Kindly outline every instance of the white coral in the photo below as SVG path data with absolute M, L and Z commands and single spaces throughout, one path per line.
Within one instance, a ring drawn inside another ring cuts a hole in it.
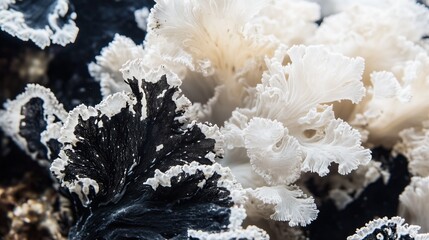
M 359 56 L 365 58 L 365 71 L 363 75 L 363 81 L 369 93 L 359 105 L 352 105 L 348 103 L 335 104 L 336 115 L 358 127 L 364 135 L 364 140 L 368 139 L 368 145 L 383 145 L 387 147 L 392 147 L 399 138 L 398 134 L 401 130 L 418 125 L 423 120 L 427 118 L 426 112 L 429 106 L 426 100 L 428 59 L 427 53 L 421 46 L 421 38 L 429 33 L 429 10 L 415 1 L 405 0 L 394 1 L 388 0 L 375 3 L 363 0 L 343 5 L 340 12 L 325 18 L 313 37 L 307 41 L 312 44 L 324 44 L 332 50 L 340 52 L 351 57 Z M 334 0 L 329 2 L 339 3 Z
M 423 128 L 412 128 L 406 129 L 400 132 L 400 134 L 402 141 L 395 146 L 396 150 L 406 156 L 409 162 L 409 170 L 413 175 L 426 177 L 429 176 L 429 122 L 425 122 Z
M 423 177 L 414 177 L 411 179 L 411 183 L 407 186 L 399 198 L 400 202 L 399 211 L 399 215 L 404 217 L 409 223 L 413 224 L 420 225 L 422 232 L 429 232 L 429 205 L 427 204 L 427 200 L 429 197 L 429 176 Z
M 176 73 L 183 81 L 182 89 L 186 96 L 195 103 L 194 109 L 201 120 L 220 124 L 229 117 L 233 109 L 237 106 L 241 107 L 245 105 L 249 89 L 260 83 L 262 73 L 264 69 L 264 56 L 271 56 L 280 43 L 289 45 L 304 42 L 304 36 L 310 36 L 316 29 L 315 21 L 320 17 L 317 4 L 300 1 L 288 0 L 270 1 L 218 0 L 198 1 L 194 0 L 184 1 L 159 0 L 151 11 L 147 21 L 147 34 L 144 44 L 144 52 L 143 60 L 148 69 L 163 65 Z M 120 91 L 114 85 L 121 85 L 122 78 L 114 78 L 115 82 L 102 86 L 104 93 Z M 123 46 L 125 53 L 130 47 Z
M 221 162 L 229 167 L 249 192 L 256 193 L 265 189 L 267 193 L 273 192 L 276 200 L 269 200 L 273 219 L 287 221 L 292 225 L 306 225 L 317 216 L 317 212 L 313 199 L 305 196 L 298 188 L 291 190 L 291 185 L 296 183 L 303 171 L 311 171 L 323 176 L 327 174 L 331 163 L 338 163 L 340 174 L 347 174 L 370 160 L 370 151 L 361 146 L 361 135 L 346 122 L 335 118 L 331 103 L 344 100 L 357 103 L 365 96 L 365 89 L 361 79 L 364 68 L 363 59 L 346 57 L 321 46 L 288 46 L 302 43 L 316 31 L 316 22 L 320 17 L 320 9 L 316 4 L 303 1 L 280 0 L 276 1 L 213 0 L 201 1 L 192 0 L 184 1 L 158 0 L 148 18 L 147 36 L 144 45 L 141 72 L 160 65 L 164 66 L 183 80 L 183 92 L 194 104 L 190 110 L 202 121 L 208 121 L 222 125 L 227 118 L 222 131 L 225 138 L 225 157 Z M 296 202 L 296 212 L 292 209 L 285 210 L 286 201 Z
M 289 221 L 291 225 L 306 225 L 318 215 L 313 200 L 307 197 L 298 189 L 296 194 L 284 190 L 298 179 L 303 171 L 313 171 L 322 176 L 329 172 L 328 166 L 333 162 L 339 163 L 339 173 L 344 174 L 349 173 L 360 165 L 369 163 L 370 151 L 361 147 L 360 134 L 344 121 L 335 118 L 331 106 L 323 104 L 334 101 L 348 99 L 356 103 L 364 96 L 364 89 L 360 77 L 363 70 L 363 60 L 358 58 L 352 59 L 330 52 L 322 46 L 295 46 L 290 49 L 280 48 L 272 59 L 266 59 L 267 69 L 263 76 L 262 83 L 256 86 L 254 105 L 248 108 L 237 109 L 222 130 L 226 138 L 227 146 L 224 163 L 229 166 L 253 197 L 271 205 L 274 212 L 270 218 L 277 220 Z M 283 65 L 287 53 L 292 63 Z M 291 205 L 295 210 L 286 210 L 283 206 L 296 202 Z M 246 149 L 247 154 L 238 154 L 238 152 Z M 245 166 L 247 160 L 251 164 L 251 168 Z M 254 177 L 251 172 L 254 172 L 262 178 Z M 298 197 L 303 201 L 291 200 Z M 255 194 L 262 191 L 266 194 Z M 273 196 L 268 193 L 278 193 Z M 264 195 L 264 199 L 257 198 Z
M 101 92 L 104 97 L 114 93 L 129 89 L 128 85 L 123 80 L 120 70 L 124 64 L 130 60 L 143 57 L 144 53 L 143 47 L 137 45 L 129 38 L 116 34 L 112 42 L 106 47 L 102 49 L 100 56 L 96 56 L 96 62 L 89 63 L 88 68 L 89 72 L 94 79 L 100 82 Z

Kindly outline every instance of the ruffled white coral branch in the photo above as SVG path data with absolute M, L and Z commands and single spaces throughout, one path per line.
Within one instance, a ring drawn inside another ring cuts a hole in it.
M 99 56 L 96 57 L 96 62 L 93 62 L 88 65 L 89 74 L 100 82 L 102 96 L 106 97 L 111 94 L 125 90 L 129 90 L 128 85 L 123 80 L 120 70 L 124 64 L 131 60 L 138 58 L 142 58 L 144 54 L 143 47 L 137 45 L 129 38 L 116 34 L 112 42 L 107 47 L 103 48 Z
M 276 52 L 273 58 L 266 60 L 268 70 L 264 73 L 262 81 L 256 88 L 254 106 L 234 111 L 231 118 L 222 130 L 225 136 L 227 147 L 224 163 L 230 166 L 244 186 L 251 187 L 255 197 L 270 205 L 275 213 L 270 217 L 276 220 L 289 221 L 290 225 L 306 225 L 316 218 L 317 212 L 313 199 L 307 199 L 300 190 L 289 190 L 281 185 L 293 184 L 300 176 L 302 171 L 313 171 L 322 176 L 328 173 L 330 164 L 334 162 L 339 164 L 339 173 L 344 174 L 349 173 L 360 165 L 367 164 L 371 158 L 370 151 L 362 147 L 359 132 L 340 119 L 335 119 L 332 107 L 322 104 L 345 99 L 357 102 L 364 96 L 364 88 L 360 78 L 363 68 L 363 61 L 359 58 L 352 59 L 330 52 L 322 46 L 295 46 L 289 49 L 282 47 Z M 241 149 L 248 151 L 240 159 L 236 159 L 237 153 Z M 266 182 L 263 183 L 248 171 L 256 172 Z M 285 66 L 283 64 L 287 53 L 292 62 Z M 244 167 L 247 155 L 249 163 L 252 168 Z M 284 207 L 293 202 L 289 209 Z
M 429 176 L 429 130 L 427 127 L 429 126 L 429 122 L 425 122 L 423 129 L 412 128 L 406 129 L 400 132 L 400 136 L 402 141 L 395 146 L 395 149 L 406 156 L 409 162 L 409 169 L 411 173 L 415 175 L 424 177 Z
M 429 206 L 427 203 L 427 199 L 429 199 L 429 176 L 423 177 L 413 177 L 410 184 L 406 187 L 404 191 L 399 198 L 400 202 L 399 211 L 398 210 L 399 215 L 405 218 L 409 223 L 413 224 L 420 225 L 422 232 L 429 232 Z
M 276 186 L 274 187 L 261 187 L 254 190 L 248 190 L 250 201 L 259 201 L 268 206 L 272 206 L 275 212 L 270 216 L 272 220 L 283 221 L 289 221 L 289 226 L 297 226 L 299 225 L 304 226 L 311 223 L 311 221 L 315 220 L 319 211 L 318 211 L 316 206 L 312 197 L 307 197 L 300 189 L 295 186 Z M 255 211 L 265 211 L 270 208 L 264 207 Z

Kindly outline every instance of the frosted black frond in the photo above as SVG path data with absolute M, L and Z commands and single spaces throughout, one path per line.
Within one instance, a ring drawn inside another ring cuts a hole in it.
M 245 216 L 241 196 L 241 186 L 235 182 L 229 170 L 213 163 L 215 158 L 221 156 L 221 150 L 215 141 L 220 140 L 220 134 L 217 127 L 190 121 L 187 116 L 187 108 L 190 103 L 181 93 L 179 88 L 180 80 L 171 75 L 147 74 L 148 80 L 144 80 L 137 76 L 126 79 L 133 93 L 118 93 L 110 96 L 95 107 L 79 106 L 70 113 L 62 129 L 60 141 L 63 146 L 58 158 L 53 163 L 51 169 L 62 185 L 72 194 L 75 203 L 80 205 L 77 225 L 72 229 L 70 237 L 74 239 L 98 239 L 135 238 L 142 239 L 187 238 L 188 230 L 208 232 L 223 232 L 233 228 L 238 231 Z M 240 211 L 232 210 L 234 205 Z
M 57 177 L 74 192 L 78 195 L 84 205 L 98 205 L 117 201 L 128 188 L 138 190 L 142 188 L 141 183 L 148 178 L 153 176 L 156 169 L 164 171 L 175 165 L 181 165 L 194 161 L 204 164 L 211 164 L 213 160 L 211 156 L 216 154 L 214 151 L 215 139 L 207 138 L 197 123 L 182 123 L 178 120 L 183 116 L 184 110 L 175 105 L 183 96 L 178 95 L 178 88 L 168 85 L 166 78 L 162 77 L 160 81 L 154 83 L 148 82 L 143 83 L 136 80 L 129 81 L 133 94 L 118 93 L 109 97 L 94 108 L 82 105 L 74 109 L 70 114 L 61 132 L 60 140 L 64 146 L 59 158 L 53 164 L 52 169 Z M 77 185 L 83 185 L 81 190 Z

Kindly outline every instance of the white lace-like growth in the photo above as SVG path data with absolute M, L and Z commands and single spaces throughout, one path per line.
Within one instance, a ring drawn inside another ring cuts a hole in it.
M 423 120 L 427 120 L 427 111 L 429 107 L 426 93 L 429 88 L 426 78 L 428 74 L 429 64 L 427 51 L 422 48 L 422 38 L 429 33 L 429 10 L 424 6 L 413 1 L 405 0 L 394 1 L 390 0 L 380 1 L 354 1 L 347 4 L 339 4 L 336 0 L 330 1 L 338 7 L 342 5 L 340 12 L 325 18 L 313 37 L 307 40 L 309 44 L 323 44 L 331 49 L 351 57 L 359 56 L 365 59 L 365 70 L 363 76 L 363 81 L 368 93 L 364 99 L 357 105 L 352 105 L 346 102 L 336 104 L 335 109 L 337 116 L 349 122 L 363 133 L 363 139 L 373 146 L 382 145 L 386 147 L 392 147 L 399 139 L 399 132 L 406 128 L 418 126 Z
M 79 30 L 74 21 L 77 15 L 73 12 L 69 13 L 69 0 L 50 0 L 51 3 L 46 7 L 37 7 L 37 0 L 32 4 L 28 4 L 22 8 L 11 8 L 12 5 L 16 4 L 16 0 L 3 0 L 0 4 L 0 28 L 4 31 L 25 41 L 31 40 L 42 49 L 48 46 L 52 43 L 64 46 L 75 41 Z M 38 16 L 43 15 L 33 20 L 37 22 L 26 22 L 34 16 Z M 47 12 L 38 13 L 41 11 L 45 11 Z M 45 2 L 43 5 L 47 5 Z
M 395 149 L 406 156 L 409 163 L 408 167 L 410 171 L 413 175 L 425 177 L 429 176 L 429 122 L 427 121 L 422 124 L 424 125 L 417 128 L 412 128 L 406 129 L 400 132 L 400 136 L 402 141 L 395 146 Z
M 371 221 L 365 225 L 365 227 L 358 229 L 354 235 L 348 237 L 347 240 L 352 240 L 373 239 L 402 239 L 429 240 L 429 234 L 418 234 L 420 227 L 415 225 L 408 225 L 405 220 L 399 217 L 393 217 L 389 219 L 386 217 Z
M 316 218 L 318 212 L 313 200 L 296 187 L 291 186 L 300 176 L 303 171 L 311 171 L 323 176 L 330 172 L 328 168 L 332 162 L 337 163 L 341 174 L 349 173 L 360 165 L 368 163 L 371 158 L 370 151 L 365 149 L 361 145 L 359 132 L 351 128 L 346 122 L 335 118 L 331 106 L 324 104 L 347 99 L 357 103 L 364 96 L 364 88 L 360 79 L 363 68 L 363 61 L 359 58 L 349 58 L 330 52 L 322 46 L 295 46 L 289 49 L 281 46 L 272 59 L 266 59 L 267 71 L 263 74 L 262 84 L 257 85 L 255 95 L 254 106 L 233 111 L 233 116 L 225 125 L 221 132 L 225 135 L 226 151 L 224 164 L 228 165 L 243 185 L 250 188 L 249 193 L 254 202 L 264 203 L 274 211 L 272 219 L 290 222 L 291 226 L 308 224 Z M 283 65 L 287 54 L 291 60 L 291 64 Z M 241 150 L 247 152 L 238 154 Z M 253 209 L 258 213 L 258 207 Z
M 427 203 L 429 196 L 429 176 L 424 177 L 413 177 L 410 184 L 406 187 L 403 193 L 399 196 L 400 204 L 398 214 L 406 219 L 408 223 L 419 225 L 421 226 L 421 232 L 429 232 L 429 206 Z

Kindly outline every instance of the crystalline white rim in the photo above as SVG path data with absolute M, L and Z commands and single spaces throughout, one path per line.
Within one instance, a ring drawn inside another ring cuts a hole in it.
M 16 99 L 7 101 L 4 105 L 6 110 L 0 110 L 0 126 L 6 134 L 12 138 L 21 148 L 34 158 L 35 158 L 35 153 L 29 153 L 26 140 L 21 136 L 19 135 L 21 120 L 22 120 L 21 109 L 31 98 L 38 98 L 43 100 L 44 117 L 48 125 L 46 130 L 42 134 L 41 140 L 48 140 L 49 136 L 56 133 L 50 133 L 51 126 L 57 124 L 53 122 L 54 120 L 54 116 L 58 117 L 60 121 L 64 121 L 67 117 L 67 113 L 64 109 L 62 104 L 60 104 L 52 92 L 48 89 L 36 84 L 28 84 L 24 92 L 17 96 Z

